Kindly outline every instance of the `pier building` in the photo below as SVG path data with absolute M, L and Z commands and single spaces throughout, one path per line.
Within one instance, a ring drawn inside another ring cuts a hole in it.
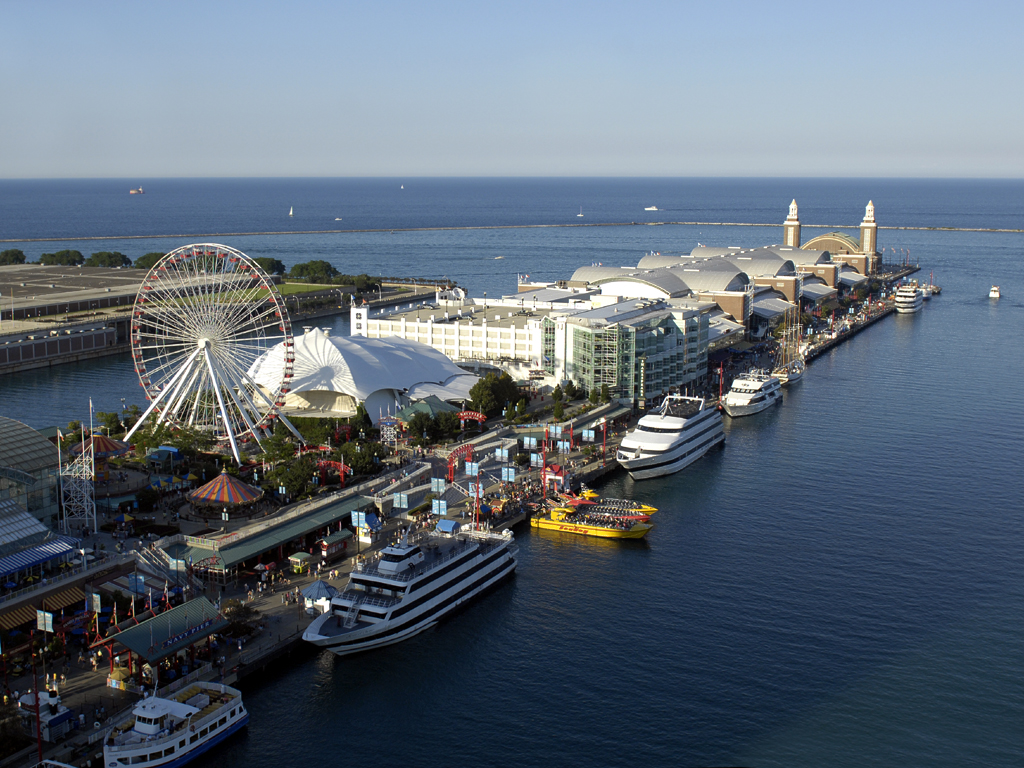
M 20 422 L 6 417 L 0 417 L 0 501 L 10 500 L 50 527 L 56 526 L 59 511 L 58 466 L 59 460 L 57 447 L 39 432 Z
M 882 256 L 877 248 L 877 226 L 873 201 L 869 201 L 865 210 L 865 214 L 860 226 L 860 239 L 842 232 L 830 232 L 814 238 L 803 246 L 799 246 L 799 222 L 796 220 L 796 245 L 806 250 L 828 251 L 834 261 L 848 265 L 860 275 L 865 276 L 876 274 Z M 793 225 L 787 217 L 784 227 L 787 235 Z M 795 213 L 795 200 L 791 210 Z

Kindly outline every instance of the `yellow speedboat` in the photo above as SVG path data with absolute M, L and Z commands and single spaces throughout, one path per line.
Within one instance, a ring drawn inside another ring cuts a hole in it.
M 625 512 L 637 512 L 647 514 L 651 514 L 659 510 L 655 507 L 636 500 L 616 498 L 603 498 L 596 492 L 584 485 L 577 496 L 564 496 L 565 500 L 570 504 L 574 506 L 584 505 L 588 503 Z
M 540 512 L 531 517 L 531 525 L 540 529 L 553 530 L 604 538 L 627 539 L 641 539 L 655 526 L 651 524 L 628 519 L 591 516 L 582 511 L 573 511 L 565 509 L 554 509 L 547 512 Z

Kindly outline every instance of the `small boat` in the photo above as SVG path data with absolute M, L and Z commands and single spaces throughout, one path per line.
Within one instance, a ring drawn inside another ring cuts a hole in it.
M 645 211 L 658 211 L 659 209 L 655 206 L 649 206 L 644 208 Z
M 151 697 L 139 701 L 132 711 L 114 723 L 103 744 L 104 764 L 111 766 L 141 766 L 145 768 L 160 766 L 180 766 L 206 751 L 246 725 L 250 717 L 237 690 L 223 684 L 199 681 L 186 687 L 171 698 Z
M 141 187 L 137 188 L 130 189 L 129 194 L 135 195 L 136 194 L 144 194 L 144 189 L 140 186 Z
M 494 257 L 494 260 L 502 260 L 506 257 L 502 256 L 498 256 Z
M 404 190 L 404 184 L 400 186 L 400 189 Z
M 552 530 L 602 538 L 629 539 L 637 539 L 645 537 L 654 526 L 650 523 L 623 519 L 617 519 L 599 515 L 590 515 L 587 511 L 579 510 L 572 511 L 560 508 L 536 514 L 531 519 L 531 525 L 536 528 Z
M 290 207 L 289 212 L 289 214 L 288 214 L 290 217 L 293 216 L 294 211 L 293 207 Z
M 337 217 L 333 220 L 337 221 L 341 221 L 344 220 L 340 217 Z
M 999 286 L 993 285 L 990 290 L 989 295 L 989 299 L 999 299 L 1001 295 Z
M 656 507 L 634 500 L 611 497 L 603 498 L 595 491 L 583 484 L 578 496 L 573 496 L 569 494 L 563 494 L 563 498 L 570 503 L 577 499 L 604 506 L 621 510 L 636 511 L 646 513 L 653 513 L 659 511 Z
M 579 214 L 577 214 L 577 217 L 584 217 L 582 206 L 581 205 Z

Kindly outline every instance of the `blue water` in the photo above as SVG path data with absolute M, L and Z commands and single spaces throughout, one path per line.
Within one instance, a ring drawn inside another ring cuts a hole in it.
M 676 476 L 638 483 L 614 474 L 601 490 L 652 501 L 661 507 L 650 540 L 632 547 L 520 530 L 521 564 L 516 580 L 444 625 L 394 648 L 347 659 L 315 654 L 244 683 L 252 720 L 247 733 L 201 759 L 203 765 L 248 766 L 293 759 L 402 766 L 519 765 L 1021 765 L 1024 752 L 1024 578 L 1024 526 L 1020 509 L 1024 308 L 1024 235 L 883 230 L 880 246 L 908 249 L 944 289 L 919 315 L 890 317 L 818 360 L 775 411 L 727 424 L 728 445 Z M 175 181 L 142 183 L 148 194 L 128 198 L 127 183 L 91 182 L 32 182 L 0 182 L 3 237 L 43 236 L 51 217 L 55 234 L 267 230 L 263 212 L 340 214 L 353 227 L 568 222 L 584 205 L 585 221 L 641 220 L 645 204 L 680 210 L 678 219 L 781 221 L 796 196 L 804 223 L 857 223 L 872 198 L 881 224 L 1021 227 L 1024 183 L 1006 182 L 658 180 Z M 323 256 L 343 272 L 450 274 L 475 293 L 513 293 L 517 271 L 553 279 L 591 262 L 633 264 L 645 250 L 688 251 L 697 243 L 756 245 L 779 240 L 780 228 L 637 227 L 230 238 L 226 244 L 293 263 Z M 0 412 L 38 426 L 83 416 L 90 391 L 101 410 L 117 410 L 120 397 L 137 398 L 139 387 L 127 359 L 111 359 L 0 378 Z M 115 214 L 140 200 L 161 212 L 149 218 Z M 149 241 L 127 241 L 117 248 L 133 256 L 154 249 Z M 419 195 L 406 211 L 387 207 L 407 191 Z M 20 195 L 24 211 L 15 223 L 6 213 Z M 985 298 L 993 282 L 1004 292 L 998 303 Z

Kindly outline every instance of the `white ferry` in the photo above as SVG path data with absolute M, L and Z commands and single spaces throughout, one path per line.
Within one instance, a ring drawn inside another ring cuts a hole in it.
M 713 447 L 724 442 L 723 420 L 719 411 L 705 407 L 705 399 L 669 394 L 657 410 L 641 418 L 636 427 L 624 437 L 617 454 L 617 461 L 636 480 L 652 478 L 677 472 L 698 459 Z
M 128 766 L 172 768 L 185 764 L 246 725 L 249 717 L 238 690 L 221 684 L 209 682 L 194 682 L 170 698 L 151 697 L 141 700 L 126 717 L 114 724 L 104 741 L 104 763 L 107 768 Z
M 721 406 L 730 417 L 737 417 L 754 414 L 764 410 L 777 403 L 781 403 L 783 397 L 779 378 L 757 370 L 735 377 L 729 392 L 722 398 Z
M 516 568 L 518 549 L 511 532 L 461 531 L 457 521 L 441 520 L 436 531 L 403 536 L 399 543 L 386 547 L 365 562 L 357 562 L 344 591 L 331 600 L 331 610 L 314 620 L 302 636 L 305 640 L 342 656 L 403 641 L 437 624 L 442 617 L 511 576 Z
M 909 284 L 899 286 L 895 296 L 895 308 L 897 313 L 906 314 L 919 312 L 923 304 L 923 298 L 921 293 L 915 285 Z

